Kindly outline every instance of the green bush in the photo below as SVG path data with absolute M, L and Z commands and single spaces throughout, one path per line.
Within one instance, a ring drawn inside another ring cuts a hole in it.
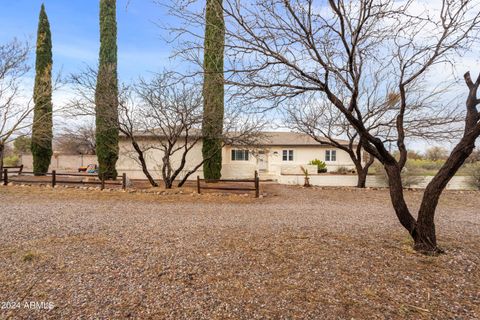
M 317 173 L 323 173 L 327 172 L 327 170 L 326 163 L 318 159 L 315 159 L 311 161 L 310 160 L 309 165 L 316 165 L 317 167 Z
M 468 171 L 469 177 L 468 182 L 471 187 L 475 189 L 480 190 L 480 162 L 477 162 L 472 164 L 468 167 Z
M 412 168 L 416 168 L 421 169 L 428 171 L 432 171 L 433 170 L 438 171 L 444 163 L 446 161 L 442 160 L 436 160 L 416 159 L 410 159 L 407 161 L 408 165 Z
M 16 155 L 12 155 L 4 158 L 4 165 L 7 166 L 18 166 L 20 163 L 20 158 Z

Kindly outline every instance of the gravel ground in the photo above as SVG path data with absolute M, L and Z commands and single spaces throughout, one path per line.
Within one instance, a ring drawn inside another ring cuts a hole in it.
M 0 319 L 91 319 L 228 319 L 480 319 L 480 194 L 473 192 L 445 192 L 438 211 L 437 224 L 439 243 L 448 253 L 438 257 L 426 257 L 412 251 L 411 242 L 396 220 L 385 190 L 327 189 L 306 189 L 288 186 L 266 185 L 264 191 L 268 195 L 262 199 L 233 195 L 228 196 L 183 194 L 165 195 L 26 187 L 0 187 Z M 413 208 L 417 208 L 421 192 L 409 191 L 407 197 Z

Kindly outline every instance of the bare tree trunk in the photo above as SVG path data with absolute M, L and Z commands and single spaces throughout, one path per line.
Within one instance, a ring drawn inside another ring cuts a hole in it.
M 401 176 L 401 171 L 398 165 L 394 163 L 390 164 L 386 164 L 384 165 L 388 178 L 390 193 L 391 201 L 398 219 L 403 227 L 409 232 L 414 240 L 416 236 L 416 220 L 411 214 L 406 203 L 404 198 L 402 181 Z
M 133 139 L 131 139 L 132 144 L 134 148 L 138 155 L 138 159 L 139 159 L 142 169 L 143 172 L 147 178 L 150 184 L 154 187 L 158 187 L 158 185 L 153 178 L 149 172 L 146 163 L 143 152 L 137 142 Z
M 4 151 L 5 147 L 3 143 L 0 143 L 0 181 L 3 181 L 3 175 L 4 157 Z
M 164 184 L 166 189 L 172 189 L 173 185 L 173 180 L 172 180 L 169 178 L 165 178 L 164 180 Z
M 357 168 L 357 177 L 358 175 L 357 182 L 357 188 L 365 188 L 366 186 L 366 180 L 368 172 L 368 167 L 365 171 L 365 168 L 360 168 L 362 169 Z
M 454 149 L 449 157 L 437 174 L 428 185 L 425 190 L 418 215 L 417 224 L 417 238 L 414 238 L 415 242 L 414 247 L 417 251 L 426 252 L 442 252 L 437 246 L 434 219 L 436 210 L 440 196 L 448 183 L 472 152 L 474 148 L 475 134 L 471 135 L 467 134 Z
M 370 166 L 374 163 L 374 158 L 370 156 L 368 161 L 365 164 L 365 166 L 362 166 L 361 159 L 360 160 L 355 157 L 350 156 L 355 165 L 357 173 L 357 188 L 365 188 L 366 186 L 366 180 Z

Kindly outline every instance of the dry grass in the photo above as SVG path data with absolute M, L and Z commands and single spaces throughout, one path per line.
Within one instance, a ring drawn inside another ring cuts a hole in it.
M 63 189 L 7 187 L 0 190 L 0 301 L 52 301 L 56 307 L 51 311 L 19 310 L 0 310 L 0 318 L 77 318 L 262 319 L 266 318 L 281 319 L 301 318 L 310 319 L 475 319 L 480 317 L 480 261 L 478 246 L 480 239 L 479 192 L 447 192 L 442 199 L 437 218 L 438 238 L 448 254 L 437 257 L 422 256 L 412 250 L 410 240 L 398 224 L 388 201 L 388 193 L 383 190 L 327 189 L 266 185 L 264 190 L 269 196 L 259 200 L 238 195 L 193 195 L 188 191 L 164 195 Z M 407 197 L 413 208 L 418 207 L 421 192 L 408 191 Z

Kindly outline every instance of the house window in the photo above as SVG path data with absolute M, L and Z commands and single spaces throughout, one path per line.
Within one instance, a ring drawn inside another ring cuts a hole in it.
M 248 161 L 249 159 L 249 154 L 248 150 L 244 150 L 232 149 L 231 152 L 231 157 L 232 161 Z
M 325 161 L 336 161 L 336 150 L 326 150 L 325 157 Z
M 293 150 L 283 150 L 283 152 L 282 157 L 283 161 L 293 161 Z

